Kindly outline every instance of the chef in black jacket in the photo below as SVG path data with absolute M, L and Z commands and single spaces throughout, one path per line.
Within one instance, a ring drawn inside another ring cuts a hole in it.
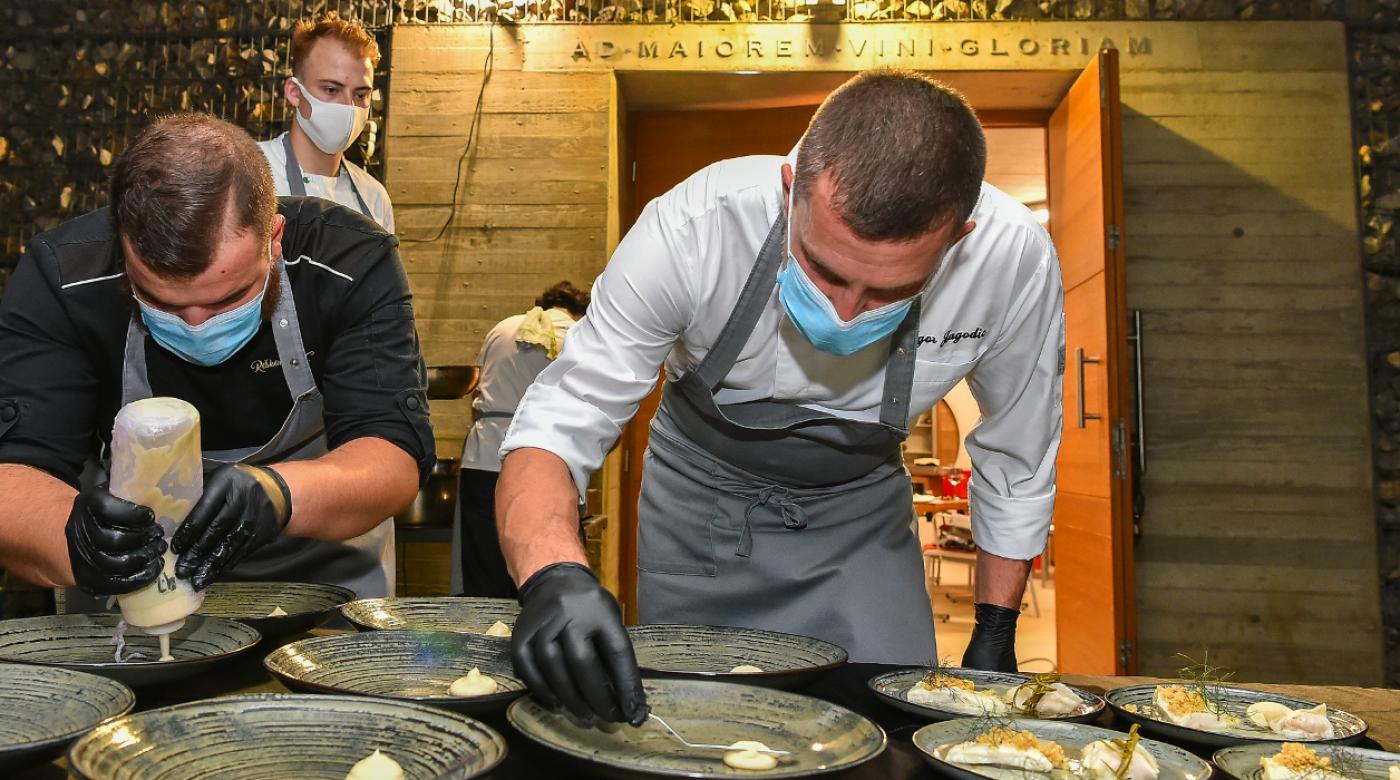
M 239 128 L 205 115 L 168 117 L 141 131 L 113 164 L 110 205 L 32 238 L 0 302 L 0 560 L 1 567 L 35 584 L 78 587 L 94 597 L 133 591 L 156 578 L 167 543 L 177 555 L 176 573 L 201 589 L 215 579 L 314 581 L 346 585 L 362 597 L 393 595 L 392 514 L 412 501 L 435 456 L 410 293 L 394 237 L 360 214 L 317 198 L 276 198 L 268 165 L 253 140 Z M 204 494 L 171 540 L 162 539 L 149 509 L 114 497 L 103 482 L 113 420 L 122 405 L 152 395 L 181 397 L 200 412 L 205 465 Z

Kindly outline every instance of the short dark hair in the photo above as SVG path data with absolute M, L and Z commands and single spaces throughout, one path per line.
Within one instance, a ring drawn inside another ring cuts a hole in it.
M 566 280 L 558 283 L 546 289 L 535 301 L 535 305 L 545 309 L 556 308 L 562 308 L 576 316 L 581 317 L 585 314 L 590 301 L 589 293 L 576 287 Z
M 950 223 L 965 221 L 976 205 L 985 171 L 986 149 L 983 131 L 973 109 L 959 92 L 927 76 L 909 70 L 879 69 L 858 74 L 830 94 L 815 113 L 798 149 L 794 199 L 810 195 L 820 174 L 830 169 L 833 179 L 832 206 L 848 227 L 866 240 L 908 240 Z
M 142 262 L 159 275 L 178 279 L 194 277 L 206 270 L 223 230 L 256 230 L 264 237 L 270 236 L 277 203 L 269 165 L 256 143 L 244 130 L 207 114 L 187 113 L 162 118 L 137 134 L 114 162 L 110 186 L 110 212 L 116 232 L 130 242 Z

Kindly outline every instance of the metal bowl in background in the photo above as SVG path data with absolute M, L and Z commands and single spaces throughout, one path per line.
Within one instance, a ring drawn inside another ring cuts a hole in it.
M 454 365 L 450 366 L 430 366 L 426 368 L 428 386 L 427 397 L 432 400 L 460 399 L 471 393 L 477 386 L 480 376 L 480 367 L 473 365 Z
M 460 458 L 440 458 L 436 462 L 425 484 L 409 507 L 395 515 L 395 524 L 400 527 L 452 527 L 454 510 L 458 495 L 458 474 L 460 467 Z

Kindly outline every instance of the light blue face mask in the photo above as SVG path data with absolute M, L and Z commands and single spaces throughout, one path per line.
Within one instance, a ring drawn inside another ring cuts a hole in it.
M 162 347 L 188 362 L 205 367 L 217 365 L 225 361 L 250 341 L 260 329 L 262 305 L 270 278 L 270 273 L 257 297 L 234 309 L 215 315 L 199 325 L 190 325 L 177 315 L 154 308 L 135 296 L 140 309 L 143 321 L 154 340 Z
M 789 194 L 788 209 L 787 262 L 778 276 L 779 298 L 788 316 L 803 335 L 819 350 L 839 356 L 847 356 L 867 347 L 892 333 L 908 313 L 913 297 L 861 313 L 848 322 L 840 318 L 831 302 L 816 286 L 801 267 L 792 251 L 791 222 L 794 186 Z

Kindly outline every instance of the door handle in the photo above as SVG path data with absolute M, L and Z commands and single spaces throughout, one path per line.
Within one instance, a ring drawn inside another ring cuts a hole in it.
M 1085 355 L 1085 350 L 1081 347 L 1076 349 L 1077 376 L 1078 386 L 1078 427 L 1082 429 L 1086 427 L 1086 421 L 1104 419 L 1102 414 L 1086 412 L 1085 397 L 1085 364 L 1101 364 L 1101 359 L 1097 357 L 1089 357 Z

